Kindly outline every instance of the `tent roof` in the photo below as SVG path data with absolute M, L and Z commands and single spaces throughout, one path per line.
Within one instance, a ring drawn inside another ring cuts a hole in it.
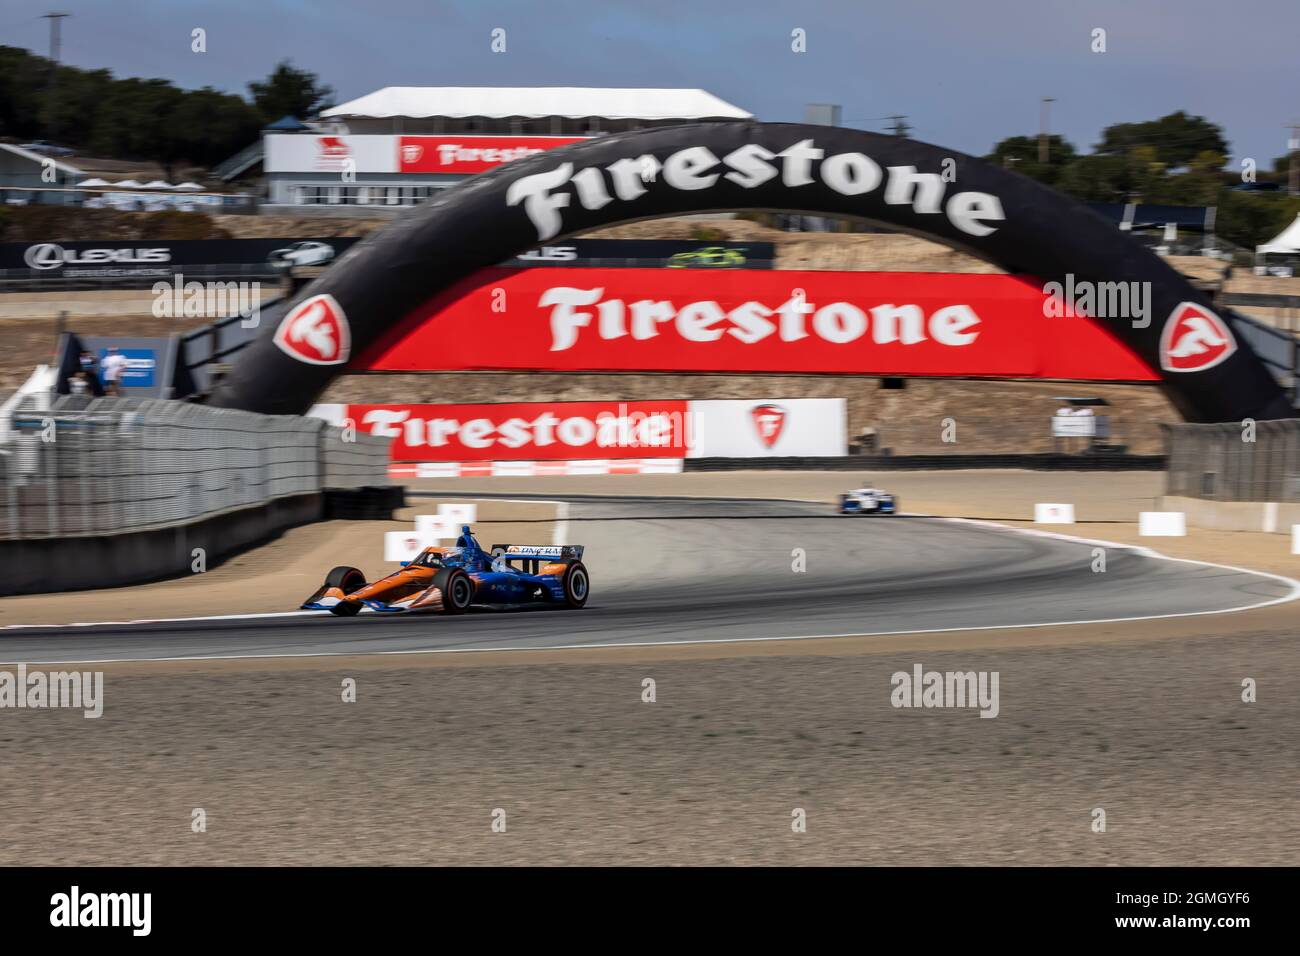
M 291 115 L 286 115 L 263 128 L 267 130 L 284 131 L 300 131 L 310 129 L 308 125 L 296 117 Z
M 1277 236 L 1267 243 L 1256 247 L 1256 254 L 1283 254 L 1300 252 L 1300 213 L 1296 219 Z
M 640 119 L 645 120 L 722 118 L 751 119 L 751 114 L 700 89 L 665 89 L 453 87 L 387 87 L 322 112 L 321 117 L 408 118 L 454 118 L 477 117 L 500 118 L 542 118 L 554 116 L 569 118 Z

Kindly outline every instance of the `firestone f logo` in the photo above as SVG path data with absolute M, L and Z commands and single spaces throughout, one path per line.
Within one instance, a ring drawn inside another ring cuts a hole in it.
M 784 427 L 786 415 L 786 410 L 780 406 L 773 404 L 762 404 L 753 407 L 750 412 L 758 436 L 764 447 L 771 449 L 779 439 Z
M 1208 309 L 1192 302 L 1182 302 L 1173 310 L 1162 331 L 1160 345 L 1160 359 L 1163 370 L 1174 372 L 1192 372 L 1205 370 L 1222 362 L 1235 352 L 1237 347 L 1233 334 L 1223 319 Z
M 347 363 L 350 353 L 350 328 L 342 309 L 330 294 L 321 294 L 308 299 L 294 307 L 282 320 L 274 336 L 274 343 L 289 356 L 305 363 L 320 365 L 334 365 Z

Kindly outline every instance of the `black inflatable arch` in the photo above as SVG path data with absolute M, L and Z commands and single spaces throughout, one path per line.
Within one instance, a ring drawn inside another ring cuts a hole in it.
M 1161 375 L 1166 392 L 1185 417 L 1196 422 L 1294 417 L 1283 391 L 1239 334 L 1230 356 L 1199 371 L 1165 371 L 1160 360 L 1161 330 L 1183 302 L 1210 308 L 1209 300 L 1160 259 L 1084 206 L 1041 184 L 978 159 L 910 140 L 842 128 L 744 122 L 677 126 L 613 135 L 534 155 L 468 180 L 367 238 L 289 301 L 266 309 L 258 338 L 249 344 L 210 401 L 213 405 L 273 413 L 303 413 L 346 365 L 305 361 L 276 342 L 285 318 L 296 305 L 320 294 L 330 295 L 346 318 L 352 356 L 360 353 L 414 309 L 468 274 L 567 235 L 627 221 L 722 210 L 786 210 L 874 220 L 967 251 L 1012 272 L 1034 275 L 1047 282 L 1150 283 L 1150 322 L 1140 329 L 1129 319 L 1098 319 Z

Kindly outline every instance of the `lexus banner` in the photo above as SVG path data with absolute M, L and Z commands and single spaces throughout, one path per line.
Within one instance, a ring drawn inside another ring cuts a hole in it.
M 394 371 L 462 369 L 599 370 L 820 373 L 1068 379 L 1106 381 L 1154 381 L 1159 375 L 1095 321 L 1059 313 L 1038 283 L 1008 275 L 836 272 L 591 269 L 495 269 L 484 270 L 418 309 L 352 363 L 352 369 Z
M 472 404 L 327 404 L 314 406 L 309 413 L 338 425 L 393 439 L 390 454 L 395 462 L 455 462 L 725 457 L 838 456 L 845 453 L 846 412 L 844 399 L 762 399 L 758 400 L 545 402 Z

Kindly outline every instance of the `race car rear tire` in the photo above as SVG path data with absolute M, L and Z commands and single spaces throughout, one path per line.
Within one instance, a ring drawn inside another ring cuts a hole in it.
M 585 606 L 588 598 L 590 582 L 587 570 L 582 562 L 577 560 L 571 560 L 567 565 L 562 581 L 564 593 L 564 604 L 571 609 L 579 609 Z
M 462 614 L 468 610 L 472 602 L 474 586 L 469 576 L 460 568 L 444 568 L 436 573 L 430 585 L 439 589 L 442 595 L 442 614 Z

